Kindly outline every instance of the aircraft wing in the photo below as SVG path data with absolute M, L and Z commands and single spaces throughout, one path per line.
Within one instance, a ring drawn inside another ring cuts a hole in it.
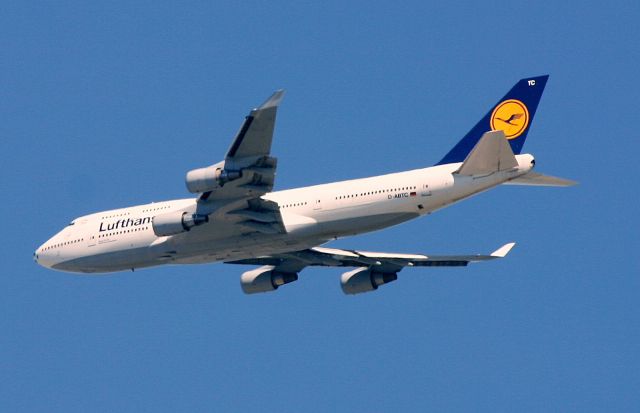
M 505 257 L 516 243 L 507 243 L 489 255 L 459 255 L 441 256 L 418 254 L 385 253 L 317 247 L 295 252 L 243 260 L 226 262 L 232 264 L 264 265 L 273 266 L 275 271 L 287 273 L 296 273 L 308 266 L 351 267 L 368 267 L 384 273 L 396 273 L 405 267 L 436 266 L 465 266 L 471 263 L 491 260 Z
M 234 230 L 241 233 L 258 232 L 271 234 L 285 232 L 284 225 L 277 204 L 259 197 L 271 191 L 274 185 L 277 162 L 276 158 L 271 156 L 271 148 L 278 106 L 284 95 L 284 90 L 277 90 L 262 105 L 250 111 L 233 140 L 223 161 L 209 167 L 190 171 L 187 175 L 187 187 L 191 192 L 199 193 L 196 215 L 207 216 L 208 221 L 216 221 L 234 225 Z
M 274 183 L 277 159 L 270 156 L 277 109 L 284 95 L 284 90 L 277 91 L 259 107 L 252 110 L 246 117 L 241 127 L 228 150 L 224 161 L 212 167 L 219 167 L 221 175 L 219 187 L 202 193 L 200 201 L 241 198 L 251 198 L 260 196 L 271 191 Z

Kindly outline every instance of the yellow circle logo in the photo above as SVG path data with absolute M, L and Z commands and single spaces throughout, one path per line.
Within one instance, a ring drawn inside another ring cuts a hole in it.
M 519 137 L 526 129 L 529 122 L 529 114 L 527 108 L 524 103 L 518 100 L 512 99 L 510 100 L 506 100 L 497 105 L 492 114 L 490 120 L 490 125 L 492 130 L 503 130 L 506 138 L 510 140 Z

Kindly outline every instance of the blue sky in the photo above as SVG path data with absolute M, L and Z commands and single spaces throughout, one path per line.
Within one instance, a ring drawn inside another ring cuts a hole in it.
M 181 5 L 151 2 L 9 2 L 0 15 L 0 132 L 4 229 L 0 283 L 0 411 L 637 411 L 640 406 L 640 338 L 637 180 L 640 12 L 638 2 L 486 2 L 471 4 L 344 2 L 193 2 Z M 409 224 L 331 244 L 340 247 L 407 252 L 448 253 L 488 252 L 509 240 L 519 243 L 506 260 L 460 269 L 406 269 L 395 282 L 371 294 L 346 298 L 339 289 L 339 269 L 306 269 L 297 282 L 272 294 L 243 296 L 238 283 L 244 267 L 217 265 L 167 267 L 101 277 L 83 277 L 45 270 L 32 263 L 32 251 L 76 216 L 106 209 L 187 196 L 183 181 L 186 171 L 220 160 L 246 113 L 278 88 L 288 89 L 278 117 L 273 152 L 279 159 L 277 189 L 423 167 L 436 163 L 519 78 L 547 73 L 551 76 L 524 149 L 537 157 L 537 170 L 581 181 L 579 186 L 567 189 L 503 187 Z

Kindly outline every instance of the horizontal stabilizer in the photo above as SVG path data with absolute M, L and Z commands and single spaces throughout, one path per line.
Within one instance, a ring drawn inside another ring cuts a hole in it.
M 535 172 L 529 172 L 529 173 L 506 182 L 503 184 L 510 185 L 517 185 L 540 186 L 548 186 L 563 187 L 572 186 L 577 184 L 577 182 L 570 180 L 542 174 Z
M 485 175 L 504 170 L 511 169 L 518 166 L 515 156 L 502 130 L 485 132 L 482 137 L 471 151 L 457 172 L 460 175 Z

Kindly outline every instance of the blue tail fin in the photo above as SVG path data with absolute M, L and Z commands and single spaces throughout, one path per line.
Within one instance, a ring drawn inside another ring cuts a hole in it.
M 442 158 L 436 165 L 463 162 L 485 132 L 493 130 L 503 130 L 515 155 L 520 153 L 533 120 L 536 110 L 549 76 L 545 75 L 537 77 L 521 79 L 513 87 L 456 145 L 453 149 Z

